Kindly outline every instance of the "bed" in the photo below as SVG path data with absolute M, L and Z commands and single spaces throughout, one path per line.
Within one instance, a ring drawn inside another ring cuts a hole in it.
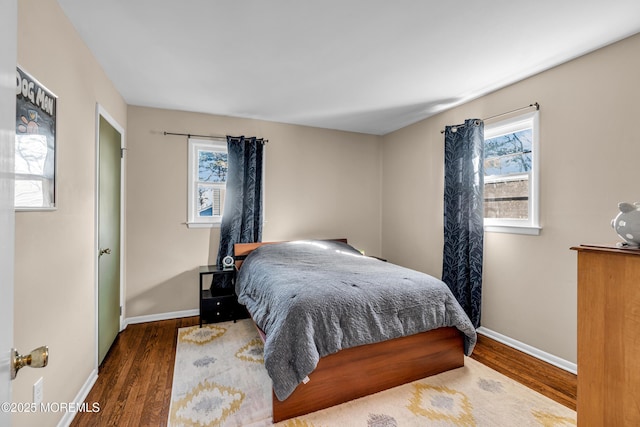
M 234 253 L 238 269 L 236 288 L 239 302 L 246 306 L 263 339 L 265 366 L 273 384 L 273 421 L 277 422 L 332 406 L 464 365 L 464 355 L 470 355 L 476 342 L 476 330 L 445 284 L 431 276 L 360 254 L 343 239 L 339 241 L 310 240 L 290 242 L 272 242 L 234 245 Z

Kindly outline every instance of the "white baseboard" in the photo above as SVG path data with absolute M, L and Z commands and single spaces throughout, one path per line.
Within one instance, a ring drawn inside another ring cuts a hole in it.
M 73 401 L 74 406 L 78 408 L 82 407 L 85 400 L 92 388 L 96 381 L 98 377 L 98 370 L 94 369 L 91 373 L 86 381 L 77 394 Z M 69 427 L 75 416 L 77 413 L 76 411 L 65 411 L 64 415 L 57 425 L 57 427 Z M 92 410 L 92 404 L 95 402 L 88 402 L 87 410 Z
M 186 317 L 199 316 L 199 309 L 191 309 L 193 310 L 188 310 L 172 312 L 155 314 L 151 315 L 138 316 L 125 319 L 124 324 L 125 329 L 129 324 L 133 324 L 150 322 L 162 320 L 166 320 Z
M 577 373 L 577 364 L 558 357 L 524 343 L 483 327 L 479 327 L 477 330 L 478 333 L 493 339 L 506 345 L 516 349 L 537 358 L 576 375 Z

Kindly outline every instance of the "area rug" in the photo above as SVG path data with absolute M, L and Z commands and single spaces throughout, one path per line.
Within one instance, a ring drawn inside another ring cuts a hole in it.
M 271 406 L 271 382 L 264 367 L 262 343 L 251 321 L 246 320 L 179 329 L 169 421 L 171 427 L 230 426 L 328 427 L 333 426 L 347 427 L 438 426 L 490 427 L 533 426 L 560 427 L 576 425 L 576 413 L 544 396 L 467 357 L 463 367 L 314 413 L 273 424 Z

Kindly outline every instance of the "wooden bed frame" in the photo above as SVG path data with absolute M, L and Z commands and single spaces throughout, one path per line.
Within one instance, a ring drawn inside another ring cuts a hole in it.
M 464 346 L 462 333 L 453 327 L 446 327 L 377 343 L 345 349 L 320 359 L 316 368 L 308 377 L 308 383 L 301 383 L 287 399 L 281 401 L 272 393 L 274 423 L 323 409 L 436 374 L 464 366 Z M 243 259 L 252 251 L 262 245 L 276 242 L 236 244 L 233 251 L 238 269 Z M 266 335 L 256 326 L 264 342 Z M 334 239 L 341 241 L 346 243 L 346 239 Z

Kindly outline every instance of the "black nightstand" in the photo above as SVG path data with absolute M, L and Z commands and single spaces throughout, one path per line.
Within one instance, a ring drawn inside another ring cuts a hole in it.
M 237 302 L 237 297 L 235 293 L 235 280 L 236 272 L 235 268 L 225 270 L 215 265 L 199 267 L 200 297 L 200 327 L 205 323 L 212 323 L 247 318 L 248 314 L 244 306 Z M 207 274 L 212 276 L 211 284 L 208 289 L 204 289 L 204 278 Z

